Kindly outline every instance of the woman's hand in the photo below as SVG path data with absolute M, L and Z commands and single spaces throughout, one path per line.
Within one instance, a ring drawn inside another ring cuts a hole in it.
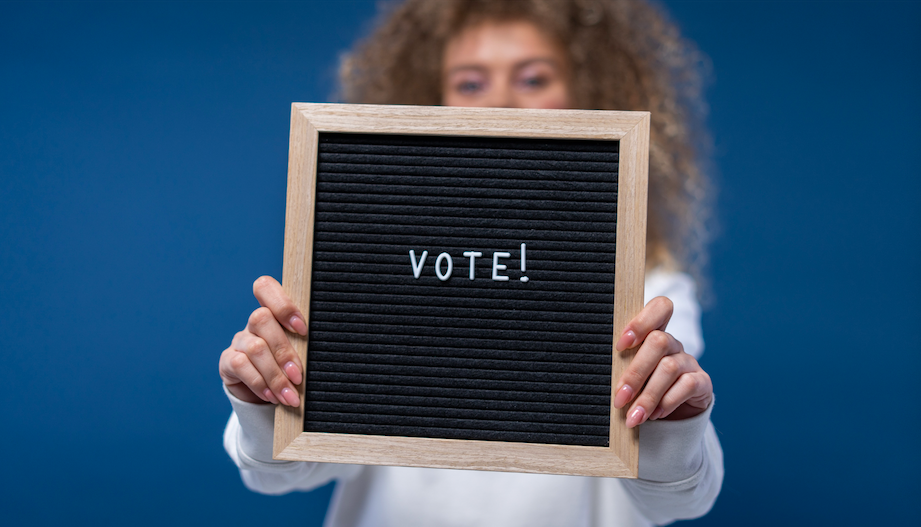
M 633 401 L 627 413 L 626 425 L 629 429 L 639 425 L 649 419 L 653 420 L 666 418 L 676 420 L 695 416 L 707 409 L 712 399 L 713 390 L 710 377 L 700 366 L 695 358 L 685 353 L 682 344 L 665 331 L 673 312 L 673 303 L 667 297 L 657 297 L 650 301 L 638 315 L 628 323 L 616 345 L 618 352 L 641 346 L 616 385 L 614 404 L 615 408 L 621 408 Z
M 307 335 L 307 327 L 303 315 L 288 297 L 278 282 L 273 277 L 263 276 L 254 281 L 253 292 L 261 306 L 251 314 L 246 327 L 235 335 L 230 346 L 222 353 L 219 364 L 220 376 L 230 392 L 241 400 L 254 403 L 263 402 L 299 406 L 299 399 L 295 386 L 302 382 L 303 365 L 283 330 L 302 335 Z

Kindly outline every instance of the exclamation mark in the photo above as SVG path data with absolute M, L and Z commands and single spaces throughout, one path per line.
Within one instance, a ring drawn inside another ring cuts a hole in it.
M 526 270 L 526 244 L 522 242 L 520 247 L 521 251 L 521 264 L 520 269 L 523 274 Z M 520 282 L 528 282 L 529 278 L 524 275 L 520 277 Z

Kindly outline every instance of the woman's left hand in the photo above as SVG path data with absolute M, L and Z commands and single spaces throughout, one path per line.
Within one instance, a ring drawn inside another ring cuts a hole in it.
M 621 377 L 615 389 L 614 407 L 621 408 L 633 401 L 627 412 L 626 424 L 629 429 L 648 421 L 666 418 L 674 420 L 684 419 L 698 415 L 707 409 L 712 400 L 713 390 L 710 377 L 700 366 L 694 357 L 684 352 L 683 345 L 665 330 L 673 312 L 673 303 L 667 297 L 656 297 L 647 304 L 640 313 L 628 323 L 616 345 L 618 351 L 639 347 L 638 351 Z

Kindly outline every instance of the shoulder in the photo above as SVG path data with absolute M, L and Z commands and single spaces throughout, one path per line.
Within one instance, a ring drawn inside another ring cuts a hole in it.
M 691 301 L 698 306 L 696 284 L 692 277 L 685 273 L 666 270 L 658 267 L 646 273 L 645 280 L 645 303 L 658 296 L 666 296 L 673 300 Z

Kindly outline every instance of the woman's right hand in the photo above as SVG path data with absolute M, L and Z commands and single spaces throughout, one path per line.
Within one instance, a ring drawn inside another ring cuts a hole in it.
M 303 381 L 303 366 L 284 330 L 304 336 L 308 333 L 305 318 L 284 291 L 278 281 L 268 276 L 262 276 L 255 281 L 253 287 L 254 295 L 261 306 L 252 313 L 245 328 L 235 335 L 230 346 L 222 353 L 219 364 L 220 375 L 228 390 L 239 399 L 253 403 L 285 404 L 294 407 L 299 406 L 299 398 L 295 386 Z

